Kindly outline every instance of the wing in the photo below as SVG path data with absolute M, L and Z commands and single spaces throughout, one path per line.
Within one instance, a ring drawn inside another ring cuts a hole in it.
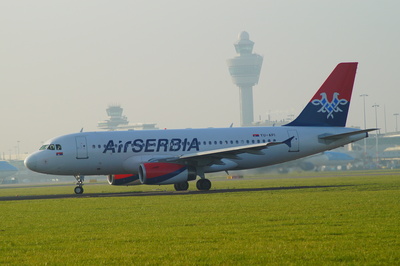
M 260 155 L 265 154 L 261 151 L 265 148 L 285 143 L 283 142 L 268 142 L 266 143 L 262 143 L 240 146 L 232 147 L 228 148 L 218 149 L 195 153 L 179 156 L 179 159 L 192 159 L 206 157 L 228 158 L 231 159 L 239 159 L 236 154 L 246 153 Z
M 221 160 L 224 159 L 235 159 L 240 160 L 239 154 L 247 153 L 249 154 L 262 155 L 264 154 L 262 150 L 272 146 L 278 145 L 285 144 L 291 147 L 291 142 L 294 137 L 292 137 L 282 142 L 271 142 L 261 143 L 239 146 L 232 147 L 199 152 L 181 155 L 180 156 L 164 158 L 157 158 L 150 160 L 153 162 L 183 162 L 198 166 L 199 165 L 224 164 Z

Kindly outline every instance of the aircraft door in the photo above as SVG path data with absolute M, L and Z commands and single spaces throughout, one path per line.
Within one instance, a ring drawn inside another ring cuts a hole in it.
M 288 134 L 289 138 L 292 137 L 293 137 L 292 141 L 291 142 L 291 147 L 289 148 L 289 152 L 299 152 L 299 139 L 297 130 L 288 130 Z
M 87 141 L 85 136 L 80 136 L 76 137 L 76 149 L 77 153 L 76 158 L 79 159 L 88 159 L 88 152 Z

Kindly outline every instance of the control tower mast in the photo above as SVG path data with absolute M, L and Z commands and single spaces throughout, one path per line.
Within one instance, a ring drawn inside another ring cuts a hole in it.
M 239 39 L 234 45 L 238 56 L 227 60 L 227 63 L 233 83 L 239 87 L 240 95 L 241 121 L 241 126 L 251 126 L 254 120 L 253 109 L 253 94 L 252 87 L 258 83 L 263 59 L 263 57 L 257 54 L 252 53 L 254 42 L 249 39 L 249 35 L 245 30 L 239 34 Z

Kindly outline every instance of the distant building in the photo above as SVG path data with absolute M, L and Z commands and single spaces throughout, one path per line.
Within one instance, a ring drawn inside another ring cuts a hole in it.
M 238 56 L 227 60 L 229 71 L 232 78 L 232 82 L 239 87 L 240 95 L 240 107 L 241 111 L 240 116 L 241 126 L 252 126 L 254 118 L 253 107 L 253 94 L 252 87 L 257 84 L 259 79 L 261 68 L 263 61 L 263 57 L 257 54 L 252 53 L 254 42 L 249 39 L 249 35 L 245 30 L 239 34 L 239 40 L 234 45 Z
M 376 137 L 376 136 L 373 132 L 369 134 L 369 138 L 366 139 L 367 152 L 370 156 L 375 157 L 379 159 L 392 160 L 400 160 L 399 154 L 400 148 L 400 132 L 394 132 L 382 134 L 378 134 L 378 143 Z
M 127 130 L 132 129 L 130 130 L 158 129 L 155 123 L 141 123 L 129 124 L 129 122 L 126 116 L 122 115 L 123 111 L 123 108 L 118 105 L 110 105 L 106 110 L 107 114 L 109 117 L 109 119 L 102 121 L 98 122 L 98 128 L 105 130 L 113 131 L 116 130 Z

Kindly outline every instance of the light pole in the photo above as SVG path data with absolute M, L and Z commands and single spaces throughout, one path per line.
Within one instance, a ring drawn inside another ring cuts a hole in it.
M 393 114 L 395 117 L 395 123 L 396 121 L 395 126 L 395 130 L 397 133 L 398 129 L 398 126 L 397 119 L 399 115 L 399 113 L 395 113 Z
M 18 139 L 17 144 L 17 158 L 15 159 L 19 160 L 20 148 L 20 142 Z
M 366 129 L 366 116 L 365 101 L 365 97 L 369 96 L 367 94 L 363 94 L 359 96 L 362 97 L 363 97 L 364 111 L 364 129 Z M 366 138 L 364 138 L 364 156 L 366 156 Z
M 379 158 L 378 155 L 378 132 L 377 130 L 375 137 L 376 135 L 376 162 L 378 163 Z M 380 106 L 375 103 L 372 107 L 376 108 L 375 109 L 375 116 L 376 128 L 378 128 L 377 113 L 377 108 Z

